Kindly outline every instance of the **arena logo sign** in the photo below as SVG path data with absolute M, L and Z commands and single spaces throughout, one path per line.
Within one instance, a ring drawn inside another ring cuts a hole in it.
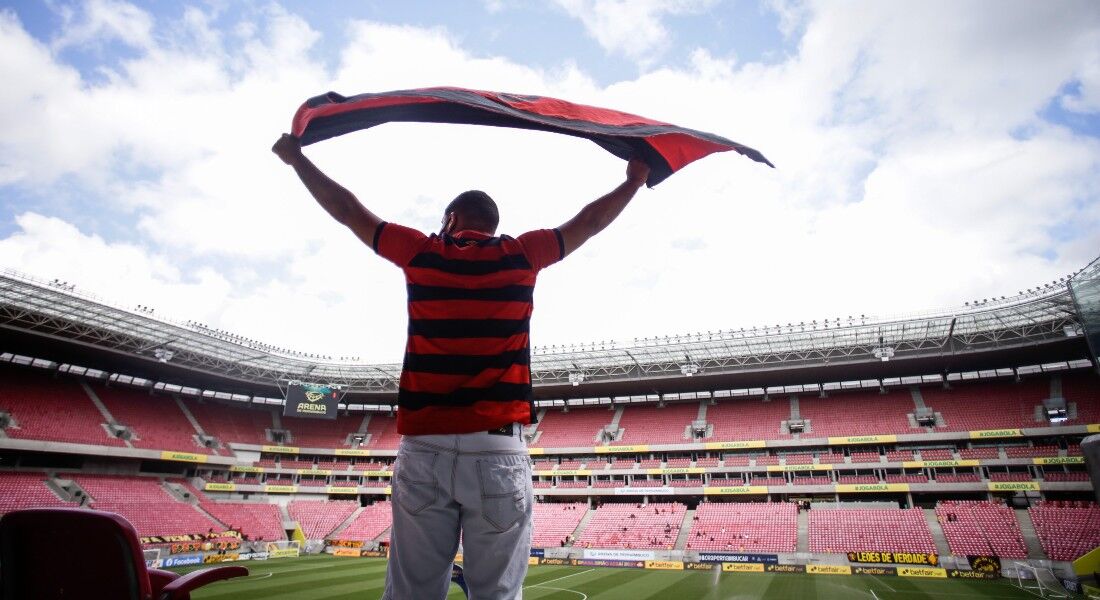
M 699 553 L 698 558 L 699 562 L 712 563 L 751 563 L 774 564 L 778 564 L 778 555 L 770 554 L 750 554 L 736 553 L 711 552 L 707 553 Z

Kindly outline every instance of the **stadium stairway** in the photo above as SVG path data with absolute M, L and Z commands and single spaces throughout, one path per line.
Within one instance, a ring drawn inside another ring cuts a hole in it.
M 349 526 L 365 508 L 361 506 L 354 510 L 348 518 L 337 526 L 328 536 L 329 538 L 338 539 L 338 534 Z
M 941 556 L 952 555 L 945 535 L 937 519 L 935 509 L 924 508 L 923 512 L 934 542 L 936 547 L 937 553 Z
M 1047 559 L 1048 557 L 1043 548 L 1035 529 L 1034 524 L 1028 511 L 1018 509 L 1014 511 L 1020 527 L 1021 532 L 1029 558 L 1034 559 Z
M 108 424 L 114 426 L 125 425 L 119 423 L 113 416 L 105 405 L 88 383 L 81 381 L 80 386 Z M 127 439 L 123 438 L 119 438 L 124 445 L 129 448 L 134 448 L 133 444 Z M 133 430 L 129 430 L 132 435 Z
M 807 511 L 801 510 L 798 511 L 797 534 L 797 544 L 796 548 L 797 552 L 804 553 L 809 552 L 809 517 Z
M 673 548 L 680 551 L 685 549 L 687 539 L 691 529 L 696 511 L 693 509 L 688 509 L 685 513 L 679 533 Z
M 172 394 L 171 396 L 174 402 L 187 420 L 192 426 L 197 434 L 201 436 L 208 436 L 208 435 L 191 412 L 186 405 L 177 394 Z M 219 455 L 217 444 L 209 449 L 215 455 Z
M 579 522 L 577 527 L 572 534 L 572 539 L 578 541 L 596 512 L 594 508 L 589 508 Z

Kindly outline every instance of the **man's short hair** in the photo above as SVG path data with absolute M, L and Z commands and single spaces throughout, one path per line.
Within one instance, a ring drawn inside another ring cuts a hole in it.
M 446 207 L 445 214 L 453 212 L 462 222 L 465 227 L 478 229 L 487 232 L 494 232 L 499 224 L 499 212 L 495 201 L 485 192 L 478 190 L 470 190 L 460 194 Z

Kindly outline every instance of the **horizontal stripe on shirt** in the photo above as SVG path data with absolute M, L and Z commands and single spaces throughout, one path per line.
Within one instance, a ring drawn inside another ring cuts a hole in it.
M 489 338 L 508 338 L 520 333 L 529 333 L 529 319 L 410 319 L 408 329 L 408 335 L 415 335 L 430 338 L 468 338 L 472 337 Z
M 423 252 L 413 257 L 408 266 L 414 268 L 427 268 L 460 275 L 484 275 L 513 270 L 530 270 L 531 266 L 525 256 L 518 254 L 505 255 L 493 260 L 470 260 L 463 258 L 448 258 L 432 252 Z
M 506 338 L 426 338 L 422 336 L 409 336 L 405 353 L 426 354 L 457 354 L 479 356 L 489 356 L 504 352 L 528 347 L 530 336 L 526 333 L 522 333 Z
M 525 364 L 515 364 L 507 368 L 486 369 L 473 376 L 464 374 L 444 374 L 404 371 L 402 375 L 400 393 L 411 392 L 424 392 L 446 394 L 458 389 L 487 389 L 499 383 L 521 384 L 530 385 L 530 375 L 529 366 Z
M 422 285 L 472 289 L 495 288 L 512 285 L 520 285 L 535 286 L 537 275 L 532 271 L 520 270 L 511 270 L 501 271 L 480 275 L 469 275 L 450 273 L 434 269 L 409 266 L 405 268 L 406 281 Z
M 509 319 L 525 319 L 531 316 L 533 309 L 532 302 L 522 302 L 472 301 L 466 300 L 411 301 L 408 305 L 409 317 L 413 319 L 482 318 Z
M 474 300 L 507 302 L 509 301 L 532 302 L 534 287 L 526 285 L 508 285 L 499 287 L 475 289 L 410 283 L 407 288 L 409 302 L 440 300 Z
M 523 348 L 494 355 L 484 356 L 477 356 L 446 354 L 422 354 L 406 353 L 404 361 L 403 370 L 424 374 L 430 373 L 435 374 L 476 375 L 487 369 L 505 369 L 514 365 L 529 365 L 530 359 L 528 348 Z
M 530 384 L 508 383 L 500 382 L 489 388 L 461 388 L 445 393 L 438 393 L 407 390 L 401 390 L 400 395 L 401 407 L 415 410 L 429 406 L 469 406 L 477 402 L 526 402 L 531 398 L 532 389 Z

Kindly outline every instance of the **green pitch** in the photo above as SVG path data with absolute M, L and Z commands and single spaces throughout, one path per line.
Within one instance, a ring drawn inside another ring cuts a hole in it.
M 866 599 L 871 600 L 918 600 L 922 599 L 961 600 L 965 598 L 1005 600 L 1036 598 L 1004 581 L 927 580 L 893 577 L 691 572 L 577 567 L 535 566 L 529 570 L 523 597 L 527 600 L 721 600 L 812 598 L 826 600 Z M 339 558 L 326 555 L 241 563 L 249 568 L 251 575 L 245 578 L 215 583 L 192 594 L 193 600 L 377 600 L 383 591 L 386 564 L 384 559 Z M 464 596 L 453 586 L 448 600 L 459 600 Z M 183 574 L 195 568 L 172 569 Z

